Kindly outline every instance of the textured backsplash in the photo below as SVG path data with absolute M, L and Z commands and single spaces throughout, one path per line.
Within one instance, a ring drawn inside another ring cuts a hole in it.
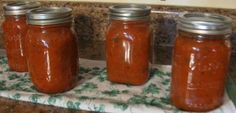
M 64 6 L 73 8 L 74 22 L 75 31 L 80 41 L 79 42 L 80 52 L 80 56 L 93 59 L 97 58 L 100 59 L 105 59 L 105 49 L 104 45 L 105 35 L 106 30 L 109 23 L 108 14 L 108 7 L 113 4 L 97 3 L 89 3 L 67 2 L 42 2 L 43 6 Z M 234 22 L 234 26 L 236 26 L 236 10 L 228 9 L 223 9 L 201 8 L 180 7 L 168 6 L 152 6 L 151 25 L 153 29 L 152 54 L 152 63 L 170 64 L 171 60 L 172 46 L 174 41 L 176 25 L 176 18 L 180 12 L 204 12 L 220 14 L 228 16 L 232 18 Z M 0 24 L 4 20 L 2 7 L 3 3 L 0 1 L 0 7 L 1 5 L 0 14 Z M 232 39 L 233 47 L 234 52 L 236 52 L 236 39 Z M 234 27 L 234 32 L 232 37 L 236 38 L 236 31 Z M 1 38 L 0 47 L 3 47 L 2 38 Z M 0 30 L 0 38 L 2 35 L 2 30 Z

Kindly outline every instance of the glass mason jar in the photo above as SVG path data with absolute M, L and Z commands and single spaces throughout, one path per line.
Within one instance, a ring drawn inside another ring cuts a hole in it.
M 26 54 L 24 50 L 25 46 L 25 36 L 27 31 L 26 16 L 26 12 L 31 9 L 40 7 L 40 3 L 36 2 L 24 2 L 20 1 L 22 2 L 15 2 L 9 3 L 4 5 L 5 20 L 3 23 L 3 29 L 4 45 L 6 50 L 8 61 L 9 68 L 14 71 L 23 72 L 27 71 L 28 70 L 26 57 L 25 54 Z
M 27 15 L 27 21 L 29 25 L 29 29 L 27 33 L 28 45 L 27 44 L 28 49 L 28 53 L 29 72 L 31 76 L 31 79 L 37 90 L 46 93 L 58 93 L 66 91 L 72 89 L 76 85 L 77 77 L 78 66 L 77 65 L 78 61 L 78 57 L 77 42 L 75 37 L 71 29 L 72 20 L 71 9 L 67 8 L 52 7 L 50 8 L 41 8 L 30 11 Z
M 202 13 L 185 13 L 179 17 L 177 27 L 178 30 L 174 46 L 173 58 L 172 71 L 171 94 L 171 98 L 172 102 L 177 108 L 189 111 L 202 112 L 208 111 L 220 106 L 222 103 L 224 93 L 224 89 L 226 77 L 228 69 L 229 60 L 231 51 L 231 47 L 229 37 L 232 31 L 231 28 L 231 19 L 227 17 L 219 15 L 210 14 Z
M 143 5 L 118 5 L 110 7 L 110 20 L 111 22 L 108 28 L 106 39 L 106 52 L 107 64 L 108 80 L 114 82 L 135 85 L 139 85 L 143 84 L 148 80 L 149 76 L 149 62 L 150 42 L 152 33 L 149 24 L 149 17 L 151 8 Z

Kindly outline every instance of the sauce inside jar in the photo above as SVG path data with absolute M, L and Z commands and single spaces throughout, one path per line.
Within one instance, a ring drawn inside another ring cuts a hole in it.
M 148 80 L 149 62 L 150 43 L 151 35 L 151 30 L 149 26 L 148 16 L 150 12 L 150 8 L 143 6 L 137 6 L 142 12 L 138 19 L 133 17 L 127 17 L 117 16 L 115 10 L 126 10 L 125 13 L 130 13 L 133 9 L 129 6 L 114 6 L 110 8 L 111 12 L 111 23 L 109 27 L 107 32 L 106 43 L 107 65 L 108 76 L 108 80 L 114 82 L 135 85 L 139 85 L 143 84 Z M 122 15 L 123 11 L 118 14 Z
M 63 92 L 69 90 L 75 86 L 77 81 L 78 63 L 78 56 L 76 39 L 74 35 L 71 30 L 71 20 L 72 22 L 71 13 L 71 9 L 67 8 L 59 8 L 53 7 L 55 8 L 42 8 L 31 11 L 28 16 L 29 28 L 27 35 L 27 37 L 29 40 L 28 50 L 29 52 L 28 59 L 29 57 L 29 70 L 31 77 L 32 82 L 39 91 L 46 93 L 58 93 Z
M 35 2 L 12 2 L 14 3 L 5 4 L 4 8 L 5 12 L 5 20 L 3 23 L 3 29 L 4 43 L 7 55 L 8 60 L 8 64 L 11 70 L 20 72 L 24 72 L 28 70 L 25 48 L 25 37 L 27 30 L 26 17 L 25 15 L 27 10 L 28 10 L 39 7 L 40 5 L 39 3 Z
M 11 70 L 22 72 L 26 71 L 28 70 L 25 53 L 24 52 L 24 39 L 27 29 L 26 21 L 26 17 L 24 16 L 6 16 L 5 22 L 3 24 L 4 40 L 4 44 L 6 51 L 8 60 L 8 64 Z
M 213 24 L 201 25 L 208 29 L 214 28 L 214 30 L 208 31 L 205 29 L 196 28 L 195 26 L 186 30 L 184 24 L 183 26 L 180 19 L 178 31 L 175 42 L 173 55 L 172 74 L 171 93 L 172 103 L 177 107 L 184 110 L 191 111 L 202 112 L 211 110 L 218 107 L 222 104 L 225 83 L 228 67 L 231 49 L 230 44 L 229 35 L 231 32 L 230 25 L 230 21 L 222 22 L 226 25 L 224 31 L 219 30 L 218 27 L 225 27 L 223 26 L 218 26 Z M 187 14 L 184 16 L 198 16 L 193 20 L 187 20 L 190 24 L 196 21 L 207 21 L 207 19 L 201 19 L 204 17 L 198 17 L 199 15 L 206 16 L 208 15 L 202 13 L 198 14 Z M 231 20 L 225 17 L 219 16 L 219 18 L 223 18 Z M 213 25 L 213 27 L 208 27 L 209 25 Z M 221 19 L 217 21 L 222 21 Z M 211 23 L 212 21 L 207 22 Z M 188 31 L 192 29 L 192 31 Z

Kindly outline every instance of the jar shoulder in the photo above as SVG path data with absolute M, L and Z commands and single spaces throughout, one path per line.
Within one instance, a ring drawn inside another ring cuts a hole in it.
M 189 53 L 193 54 L 204 53 L 209 54 L 207 53 L 223 54 L 227 54 L 231 52 L 231 46 L 230 39 L 226 38 L 210 39 L 200 39 L 191 37 L 187 37 L 182 35 L 177 35 L 176 39 L 175 40 L 174 48 L 175 52 L 185 52 L 185 54 Z
M 6 32 L 18 29 L 21 30 L 26 30 L 27 26 L 26 20 L 25 19 L 20 21 L 12 20 L 14 19 L 9 20 L 5 19 L 2 24 L 3 31 Z
M 125 37 L 129 38 L 127 37 L 146 37 L 150 35 L 152 31 L 149 25 L 147 24 L 129 24 L 115 23 L 111 23 L 108 28 L 106 35 L 107 35 L 107 38 L 118 37 L 116 36 L 121 36 L 125 38 Z
M 76 44 L 76 39 L 74 34 L 71 29 L 66 27 L 67 28 L 60 27 L 62 28 L 55 27 L 45 28 L 33 27 L 29 27 L 29 29 L 26 36 L 30 41 L 30 43 L 35 44 L 46 46 L 51 44 L 54 45 L 65 45 Z
M 74 35 L 70 27 L 48 27 L 32 26 L 27 27 L 29 28 L 27 34 L 31 36 L 42 37 L 54 38 L 59 37 L 63 38 L 63 37 L 65 38 L 70 37 Z

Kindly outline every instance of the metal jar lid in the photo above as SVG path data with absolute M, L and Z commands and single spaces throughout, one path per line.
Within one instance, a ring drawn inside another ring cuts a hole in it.
M 40 3 L 38 2 L 31 2 L 27 1 L 29 2 L 25 1 L 20 1 L 16 2 L 12 2 L 5 4 L 4 5 L 4 11 L 5 15 L 24 15 L 26 14 L 28 10 L 40 7 Z
M 151 7 L 143 5 L 131 4 L 127 5 L 129 4 L 126 4 L 122 5 L 117 5 L 109 7 L 110 11 L 110 18 L 116 20 L 123 20 L 127 21 L 132 20 L 139 20 L 148 19 L 150 14 L 151 8 Z
M 200 34 L 215 35 L 224 34 L 228 34 L 232 33 L 232 22 L 231 18 L 224 16 L 215 14 L 203 13 L 184 13 L 179 16 L 177 24 L 177 29 L 178 29 L 189 32 L 194 33 Z
M 32 10 L 29 12 L 28 12 L 27 16 L 27 20 L 28 24 L 37 25 L 48 25 L 64 23 L 72 22 L 72 10 L 71 8 L 61 7 L 50 7 L 48 8 L 40 8 Z

